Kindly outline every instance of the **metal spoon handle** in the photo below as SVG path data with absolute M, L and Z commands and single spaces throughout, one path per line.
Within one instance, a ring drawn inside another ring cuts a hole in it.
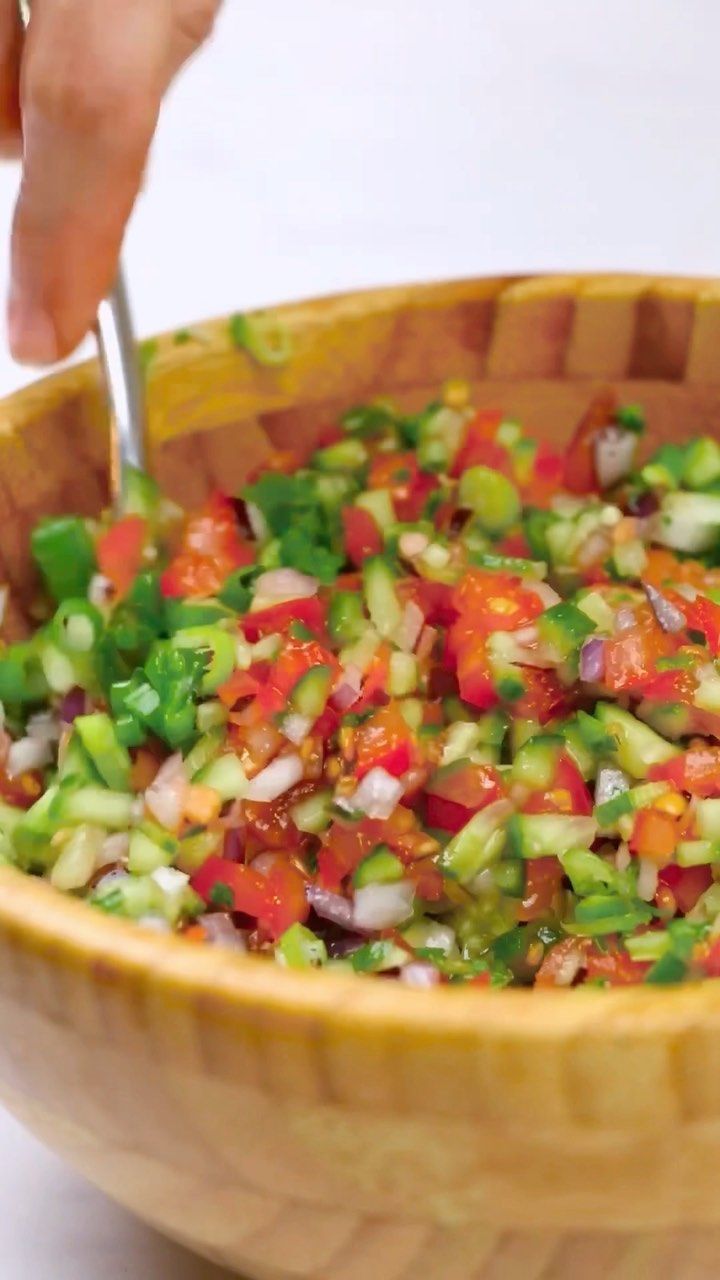
M 120 269 L 115 287 L 110 295 L 99 306 L 96 330 L 99 350 L 112 420 L 111 484 L 114 501 L 121 506 L 125 495 L 127 467 L 144 469 L 146 462 L 146 431 L 144 394 L 126 288 L 122 271 Z
M 111 418 L 112 457 L 111 462 L 111 488 L 115 509 L 122 509 L 125 492 L 128 467 L 144 469 L 146 460 L 146 424 L 144 394 L 127 294 L 122 269 L 119 268 L 116 284 L 110 296 L 99 305 L 96 332 Z M 26 29 L 31 19 L 30 0 L 17 0 L 22 25 Z

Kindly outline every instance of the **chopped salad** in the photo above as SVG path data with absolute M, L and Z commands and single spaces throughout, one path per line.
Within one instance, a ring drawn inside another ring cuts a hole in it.
M 214 492 L 199 510 L 184 516 L 143 473 L 133 474 L 123 515 L 47 517 L 31 534 L 40 580 L 37 632 L 0 652 L 0 859 L 105 912 L 202 943 L 265 955 L 286 966 L 373 973 L 417 987 L 459 982 L 492 987 L 660 984 L 720 975 L 720 443 L 708 436 L 666 445 L 642 462 L 643 411 L 603 391 L 589 404 L 566 451 L 558 454 L 500 411 L 474 410 L 467 385 L 452 380 L 438 401 L 409 417 L 382 400 L 352 409 L 304 455 L 276 450 L 237 496 Z

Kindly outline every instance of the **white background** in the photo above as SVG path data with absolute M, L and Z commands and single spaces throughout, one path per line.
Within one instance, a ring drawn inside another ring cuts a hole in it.
M 720 274 L 720 6 L 716 0 L 354 0 L 228 0 L 215 40 L 174 91 L 161 125 L 148 185 L 128 236 L 127 263 L 139 332 L 145 334 L 224 311 L 358 285 L 518 269 L 620 268 Z M 220 1274 L 159 1240 L 65 1170 L 0 1114 L 0 1271 L 11 1280 L 217 1280 Z M 0 171 L 0 245 L 6 244 L 16 175 Z M 0 393 L 29 380 L 0 349 Z

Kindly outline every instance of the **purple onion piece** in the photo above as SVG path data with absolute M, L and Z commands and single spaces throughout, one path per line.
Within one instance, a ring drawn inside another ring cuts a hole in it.
M 307 886 L 306 892 L 307 900 L 319 917 L 346 928 L 351 928 L 353 924 L 353 904 L 340 895 L 312 884 Z
M 76 686 L 68 692 L 61 701 L 58 714 L 61 721 L 67 724 L 72 724 L 77 717 L 83 715 L 86 709 L 86 695 L 84 690 Z
M 655 514 L 659 508 L 659 502 L 655 494 L 651 491 L 647 491 L 640 493 L 634 494 L 630 499 L 628 503 L 628 513 L 633 516 L 643 519 L 645 519 Z
M 223 846 L 223 858 L 234 863 L 241 863 L 244 859 L 244 848 L 240 831 L 234 827 L 225 831 Z
M 599 637 L 590 637 L 583 642 L 579 658 L 579 672 L 581 680 L 597 684 L 603 680 L 605 671 L 605 640 Z
M 657 621 L 663 631 L 670 634 L 677 634 L 687 627 L 687 619 L 680 609 L 670 601 L 655 587 L 649 583 L 642 580 L 641 584 L 650 605 Z

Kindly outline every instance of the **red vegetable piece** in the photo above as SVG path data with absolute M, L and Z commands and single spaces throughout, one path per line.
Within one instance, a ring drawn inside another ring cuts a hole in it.
M 99 537 L 96 546 L 96 555 L 99 571 L 112 583 L 118 598 L 126 594 L 142 566 L 142 555 L 148 532 L 147 520 L 137 515 L 130 515 L 121 519 Z
M 347 506 L 342 508 L 342 520 L 344 532 L 344 543 L 347 559 L 359 569 L 366 559 L 383 551 L 383 540 L 381 531 L 377 523 L 369 512 L 358 506 Z
M 564 486 L 573 493 L 586 494 L 597 491 L 598 483 L 595 468 L 594 445 L 599 431 L 612 423 L 618 404 L 615 392 L 607 388 L 596 395 L 577 425 L 565 455 L 564 472 Z

